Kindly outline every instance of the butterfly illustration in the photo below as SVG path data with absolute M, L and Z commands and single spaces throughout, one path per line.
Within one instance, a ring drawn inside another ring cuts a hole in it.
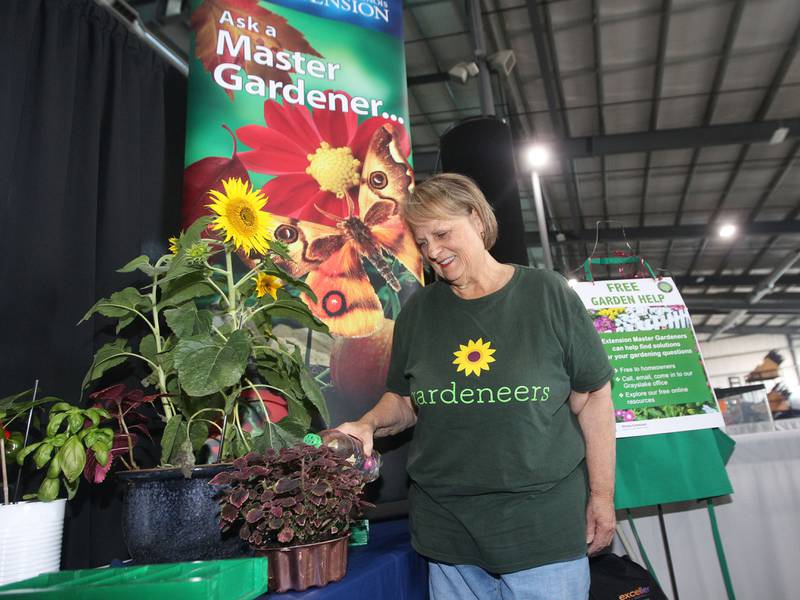
M 358 188 L 358 213 L 351 196 L 347 193 L 348 217 L 342 218 L 318 209 L 321 213 L 338 223 L 334 227 L 273 214 L 273 237 L 287 246 L 293 262 L 281 261 L 280 266 L 296 277 L 307 274 L 306 282 L 318 298 L 315 303 L 308 295 L 303 297 L 314 315 L 327 324 L 332 334 L 347 337 L 363 337 L 371 335 L 382 326 L 384 318 L 382 306 L 364 268 L 363 260 L 371 263 L 391 288 L 397 292 L 402 288 L 386 258 L 395 258 L 422 283 L 422 260 L 415 243 L 400 218 L 400 206 L 413 188 L 413 172 L 397 142 L 392 125 L 386 124 L 376 130 L 368 146 Z

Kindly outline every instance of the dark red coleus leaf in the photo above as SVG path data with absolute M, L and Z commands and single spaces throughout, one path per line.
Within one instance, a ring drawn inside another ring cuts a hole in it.
M 220 472 L 212 478 L 209 482 L 209 484 L 214 485 L 228 485 L 232 483 L 233 479 L 231 472 Z
M 241 508 L 241 507 L 249 496 L 249 491 L 245 488 L 241 487 L 232 491 L 229 497 L 229 502 L 237 508 Z
M 277 493 L 285 493 L 300 487 L 300 479 L 293 477 L 283 477 L 277 481 L 274 488 Z
M 251 534 L 251 530 L 249 525 L 245 522 L 240 529 L 239 532 L 239 537 L 244 540 L 248 540 Z
M 275 517 L 282 517 L 283 513 L 283 508 L 280 506 L 272 506 L 270 509 L 270 514 Z
M 231 504 L 225 503 L 221 510 L 220 515 L 223 520 L 228 522 L 232 522 L 238 517 L 239 513 L 238 509 Z
M 279 532 L 277 538 L 279 542 L 283 543 L 287 543 L 291 541 L 294 537 L 294 531 L 292 528 L 286 527 Z
M 271 489 L 267 489 L 261 494 L 260 499 L 261 502 L 264 503 L 271 501 L 275 496 L 275 493 Z
M 245 518 L 246 522 L 250 523 L 254 523 L 262 519 L 265 513 L 262 509 L 258 508 L 253 508 L 246 513 Z
M 317 496 L 323 496 L 332 489 L 330 485 L 326 482 L 322 482 L 316 484 L 312 486 L 310 490 L 313 495 Z
M 248 173 L 238 156 L 237 143 L 235 136 L 227 125 L 222 126 L 228 132 L 233 140 L 233 152 L 231 158 L 217 157 L 208 157 L 200 160 L 188 166 L 184 171 L 181 216 L 181 224 L 183 228 L 187 228 L 199 218 L 212 214 L 208 206 L 212 201 L 208 194 L 211 189 L 224 194 L 222 179 L 238 178 L 247 183 L 251 182 Z
M 269 528 L 273 530 L 280 529 L 283 525 L 283 519 L 277 518 L 273 518 L 269 519 L 268 524 Z

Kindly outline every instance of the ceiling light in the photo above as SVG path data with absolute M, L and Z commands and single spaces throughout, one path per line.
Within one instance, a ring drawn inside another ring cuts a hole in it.
M 736 226 L 732 224 L 726 224 L 721 226 L 719 230 L 719 236 L 723 238 L 730 238 L 734 236 L 737 230 Z
M 529 166 L 534 169 L 538 169 L 544 166 L 549 162 L 550 154 L 547 148 L 541 145 L 535 144 L 527 150 L 527 158 Z
M 771 144 L 779 144 L 783 142 L 786 138 L 790 130 L 786 127 L 778 127 L 773 133 L 769 142 Z

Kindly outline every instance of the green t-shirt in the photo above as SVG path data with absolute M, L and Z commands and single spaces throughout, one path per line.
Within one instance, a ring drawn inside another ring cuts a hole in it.
M 411 481 L 409 501 L 412 542 L 419 553 L 442 562 L 477 565 L 493 573 L 506 573 L 578 557 L 585 553 L 585 509 L 587 494 L 583 437 L 567 401 L 571 390 L 586 392 L 597 389 L 611 378 L 612 371 L 600 340 L 580 300 L 558 273 L 515 266 L 515 273 L 506 285 L 490 295 L 468 301 L 460 298 L 442 281 L 417 291 L 404 306 L 396 322 L 387 390 L 412 398 L 419 414 L 409 452 L 408 471 Z

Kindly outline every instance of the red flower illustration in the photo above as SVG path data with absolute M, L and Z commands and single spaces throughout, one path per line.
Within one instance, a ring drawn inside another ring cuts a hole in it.
M 376 129 L 385 123 L 393 123 L 400 135 L 399 144 L 406 157 L 410 152 L 410 141 L 404 128 L 396 123 L 381 117 L 369 118 L 359 125 L 356 113 L 316 109 L 312 112 L 304 106 L 281 105 L 272 100 L 264 103 L 264 118 L 266 126 L 248 125 L 237 129 L 237 137 L 253 150 L 239 153 L 238 157 L 248 170 L 276 176 L 262 187 L 262 191 L 269 199 L 269 212 L 328 225 L 336 225 L 316 208 L 344 218 L 348 216 L 345 196 L 350 189 L 358 184 L 365 154 L 370 140 Z

